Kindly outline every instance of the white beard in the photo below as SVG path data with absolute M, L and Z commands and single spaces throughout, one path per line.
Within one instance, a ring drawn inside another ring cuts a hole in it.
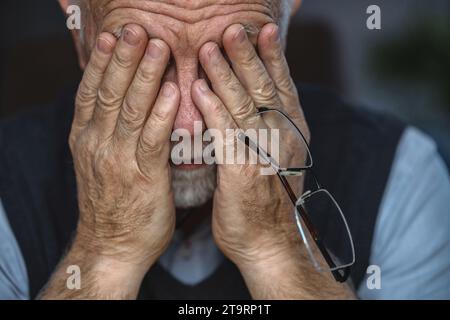
M 182 209 L 198 207 L 204 204 L 213 197 L 214 191 L 216 187 L 216 166 L 212 165 L 207 165 L 193 170 L 187 170 L 172 168 L 172 187 L 174 192 L 175 204 L 176 207 Z

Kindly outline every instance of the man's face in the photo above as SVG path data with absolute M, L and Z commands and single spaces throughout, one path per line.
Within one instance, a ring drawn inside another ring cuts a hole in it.
M 266 23 L 273 22 L 280 24 L 281 30 L 286 29 L 288 12 L 286 4 L 291 0 L 161 0 L 80 0 L 84 8 L 86 22 L 82 34 L 82 45 L 84 49 L 84 54 L 87 58 L 97 36 L 101 32 L 106 31 L 119 36 L 123 27 L 130 23 L 138 24 L 146 29 L 150 38 L 158 38 L 164 40 L 171 49 L 171 60 L 167 68 L 164 79 L 177 83 L 181 93 L 180 105 L 173 129 L 183 128 L 194 134 L 194 122 L 203 120 L 191 97 L 191 84 L 199 78 L 206 78 L 198 59 L 198 52 L 202 45 L 210 41 L 222 44 L 222 36 L 227 27 L 238 22 L 245 26 L 252 42 L 256 44 L 259 31 Z M 212 195 L 215 184 L 215 167 L 184 166 L 173 169 L 173 184 L 177 207 L 187 207 L 200 205 L 208 200 Z

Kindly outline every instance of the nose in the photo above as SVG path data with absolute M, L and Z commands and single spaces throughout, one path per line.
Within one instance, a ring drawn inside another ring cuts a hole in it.
M 189 131 L 191 135 L 194 135 L 194 123 L 198 121 L 202 122 L 202 127 L 205 131 L 205 126 L 203 122 L 203 118 L 193 101 L 191 95 L 191 89 L 192 85 L 199 77 L 199 63 L 197 57 L 188 57 L 184 56 L 178 57 L 174 56 L 174 65 L 170 66 L 175 70 L 168 70 L 169 74 L 172 74 L 173 79 L 177 84 L 180 90 L 180 103 L 177 116 L 176 117 L 174 125 L 174 129 L 185 129 Z

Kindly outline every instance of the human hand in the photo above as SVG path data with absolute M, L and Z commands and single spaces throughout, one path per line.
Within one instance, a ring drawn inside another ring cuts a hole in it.
M 290 76 L 279 35 L 278 28 L 275 24 L 268 24 L 262 28 L 257 41 L 258 52 L 249 40 L 243 27 L 239 25 L 230 26 L 225 32 L 223 38 L 224 49 L 231 63 L 231 67 L 215 43 L 207 43 L 200 49 L 199 58 L 214 90 L 210 90 L 204 80 L 199 80 L 193 85 L 192 94 L 194 101 L 202 113 L 208 128 L 218 129 L 225 134 L 226 129 L 242 129 L 277 128 L 278 123 L 269 123 L 262 117 L 257 114 L 257 107 L 268 106 L 280 109 L 290 116 L 308 139 L 309 131 L 301 109 L 296 88 Z M 276 175 L 267 176 L 260 173 L 261 165 L 235 165 L 218 165 L 218 186 L 214 195 L 213 233 L 217 244 L 228 257 L 238 265 L 256 263 L 260 261 L 266 262 L 291 249 L 300 238 L 295 230 L 294 209 Z M 295 152 L 289 155 L 289 161 L 299 166 L 305 161 L 306 153 Z M 299 192 L 302 188 L 303 180 L 300 180 L 297 187 Z M 290 143 L 285 140 L 280 143 Z
M 119 39 L 108 33 L 100 34 L 77 94 L 75 114 L 69 142 L 73 156 L 77 181 L 80 217 L 74 245 L 77 249 L 98 257 L 127 264 L 137 268 L 144 273 L 166 248 L 173 234 L 175 222 L 175 211 L 171 187 L 169 159 L 170 147 L 170 137 L 179 102 L 179 91 L 176 84 L 167 82 L 160 89 L 162 77 L 169 59 L 170 49 L 161 39 L 149 39 L 146 31 L 138 25 L 127 25 Z

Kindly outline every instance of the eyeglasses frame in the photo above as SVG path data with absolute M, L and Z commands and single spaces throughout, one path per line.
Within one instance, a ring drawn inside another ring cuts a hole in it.
M 316 176 L 312 170 L 313 164 L 313 158 L 311 154 L 309 145 L 305 137 L 301 131 L 291 118 L 285 113 L 279 109 L 266 107 L 259 107 L 257 110 L 257 115 L 261 116 L 262 114 L 270 112 L 277 112 L 285 118 L 302 139 L 307 151 L 310 162 L 307 166 L 299 167 L 281 168 L 270 155 L 256 144 L 241 130 L 238 134 L 238 139 L 242 141 L 251 149 L 264 159 L 268 163 L 270 164 L 275 171 L 288 195 L 295 209 L 295 216 L 298 229 L 307 248 L 308 253 L 316 269 L 322 270 L 313 254 L 301 224 L 299 217 L 300 216 L 326 263 L 327 263 L 334 278 L 338 282 L 345 282 L 349 277 L 351 270 L 351 266 L 355 261 L 354 245 L 349 227 L 344 215 L 339 205 L 329 191 L 321 187 Z M 306 199 L 318 192 L 325 192 L 331 199 L 339 210 L 349 236 L 353 258 L 351 262 L 342 266 L 337 267 L 324 245 L 316 228 L 313 224 L 308 214 L 302 205 Z M 304 171 L 311 174 L 317 187 L 315 191 L 308 191 L 297 197 L 287 179 L 286 176 L 301 176 Z

